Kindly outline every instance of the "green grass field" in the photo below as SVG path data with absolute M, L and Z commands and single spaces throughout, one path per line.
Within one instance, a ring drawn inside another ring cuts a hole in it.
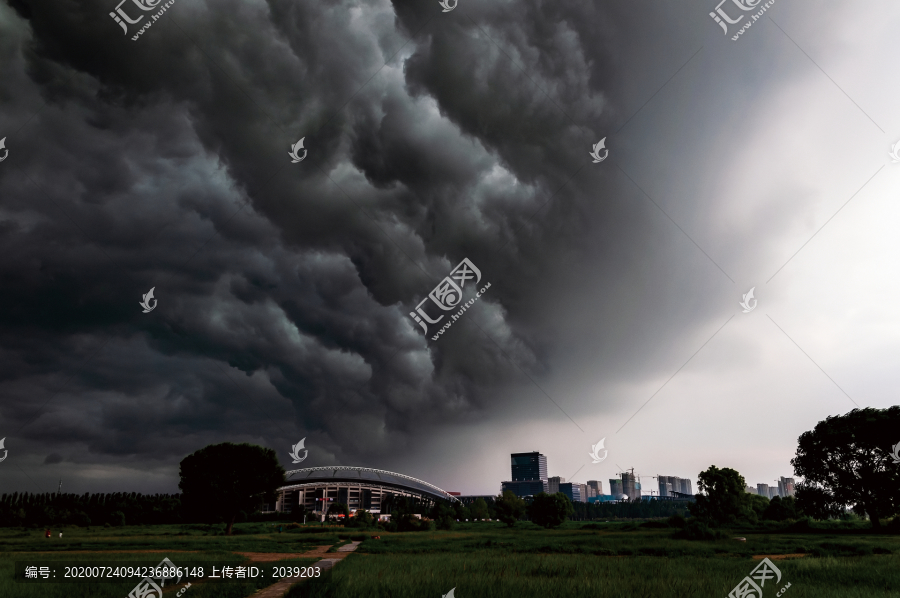
M 378 533 L 382 539 L 365 539 L 357 551 L 335 567 L 330 584 L 302 584 L 292 589 L 288 598 L 440 598 L 455 587 L 455 598 L 546 598 L 616 595 L 691 598 L 723 598 L 760 562 L 752 556 L 805 553 L 809 556 L 773 561 L 783 574 L 780 584 L 766 583 L 763 598 L 772 597 L 789 582 L 786 597 L 865 598 L 900 597 L 900 536 L 871 534 L 849 526 L 817 529 L 804 534 L 780 529 L 734 531 L 747 542 L 730 539 L 714 541 L 673 540 L 673 530 L 618 523 L 587 525 L 571 522 L 553 531 L 522 523 L 512 530 L 498 523 L 468 523 L 449 531 L 396 533 L 320 528 L 293 529 L 280 534 L 271 524 L 240 524 L 231 538 L 221 534 L 223 526 L 183 525 L 107 528 L 63 528 L 63 538 L 44 538 L 41 530 L 0 529 L 0 597 L 125 598 L 136 582 L 27 585 L 13 581 L 14 563 L 40 557 L 41 561 L 93 561 L 107 563 L 169 559 L 178 564 L 201 560 L 233 565 L 248 562 L 235 552 L 303 553 L 317 546 L 336 545 Z M 264 579 L 195 584 L 185 591 L 184 598 L 245 598 L 273 582 L 270 566 L 315 562 L 293 559 L 264 564 L 268 571 Z M 168 586 L 165 598 L 174 598 L 177 587 Z

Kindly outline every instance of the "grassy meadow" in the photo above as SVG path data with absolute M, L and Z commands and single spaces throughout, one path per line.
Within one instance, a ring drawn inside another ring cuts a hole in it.
M 783 575 L 779 584 L 766 583 L 763 598 L 772 597 L 789 582 L 786 598 L 864 598 L 900 597 L 900 535 L 871 534 L 861 525 L 825 525 L 799 531 L 786 526 L 763 529 L 736 529 L 733 535 L 747 538 L 700 541 L 673 539 L 673 530 L 658 523 L 566 523 L 560 529 L 546 530 L 525 522 L 512 529 L 495 522 L 463 523 L 450 531 L 393 533 L 310 526 L 277 532 L 279 524 L 259 523 L 238 524 L 232 537 L 223 536 L 224 525 L 175 525 L 54 529 L 54 538 L 43 538 L 43 530 L 0 529 L 0 597 L 125 598 L 136 582 L 31 585 L 13 582 L 14 562 L 37 558 L 46 561 L 93 561 L 110 565 L 122 561 L 159 561 L 165 556 L 177 564 L 198 561 L 235 565 L 248 563 L 238 552 L 262 552 L 297 555 L 319 546 L 338 546 L 352 539 L 364 539 L 358 550 L 335 567 L 330 584 L 298 584 L 287 598 L 440 598 L 455 587 L 455 598 L 513 598 L 616 595 L 685 598 L 724 598 L 759 562 L 754 555 L 808 555 L 774 560 Z M 273 563 L 256 563 L 267 572 L 263 579 L 194 584 L 184 592 L 184 598 L 243 598 L 276 581 L 271 575 L 271 565 L 314 563 L 292 557 Z M 166 598 L 173 598 L 181 586 L 166 586 Z

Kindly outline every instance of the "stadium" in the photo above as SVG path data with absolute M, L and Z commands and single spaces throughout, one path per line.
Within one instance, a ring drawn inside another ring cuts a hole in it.
M 362 467 L 339 466 L 300 469 L 286 472 L 286 478 L 293 478 L 292 483 L 278 489 L 274 511 L 289 513 L 297 505 L 303 505 L 306 509 L 322 516 L 330 503 L 342 503 L 347 505 L 352 512 L 361 508 L 376 515 L 381 512 L 382 501 L 389 496 L 411 497 L 429 502 L 440 500 L 459 501 L 456 497 L 437 487 L 424 481 L 398 473 Z

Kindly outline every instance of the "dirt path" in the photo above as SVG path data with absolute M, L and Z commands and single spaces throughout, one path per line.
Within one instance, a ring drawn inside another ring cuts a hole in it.
M 289 590 L 291 586 L 303 580 L 303 578 L 295 577 L 282 578 L 281 580 L 270 586 L 253 594 L 251 598 L 280 598 Z M 356 550 L 360 543 L 359 541 L 354 541 L 349 544 L 339 547 L 335 553 L 329 553 L 328 557 L 315 563 L 313 566 L 317 566 L 327 571 Z
M 802 553 L 792 553 L 790 554 L 766 555 L 754 555 L 751 557 L 755 560 L 762 560 L 763 558 L 767 558 L 771 560 L 781 560 L 793 558 L 799 558 L 804 557 L 809 555 Z

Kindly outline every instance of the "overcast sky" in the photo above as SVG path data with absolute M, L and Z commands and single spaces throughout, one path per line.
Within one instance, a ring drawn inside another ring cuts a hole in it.
M 829 415 L 898 404 L 900 167 L 888 154 L 900 138 L 900 71 L 895 67 L 900 5 L 889 0 L 830 3 L 777 0 L 735 42 L 731 38 L 750 16 L 730 1 L 721 10 L 744 19 L 725 34 L 710 16 L 716 0 L 460 2 L 447 13 L 436 0 L 337 2 L 181 0 L 142 11 L 134 0 L 120 6 L 133 21 L 126 34 L 111 16 L 118 0 L 9 0 L 0 6 L 0 134 L 9 153 L 0 166 L 0 426 L 8 456 L 0 465 L 0 491 L 67 491 L 176 492 L 179 460 L 209 443 L 250 442 L 274 448 L 286 469 L 337 464 L 394 470 L 461 493 L 495 494 L 510 476 L 509 453 L 537 450 L 547 455 L 550 475 L 604 482 L 632 466 L 654 490 L 656 474 L 691 478 L 710 465 L 738 469 L 753 485 L 789 475 L 798 436 Z M 488 288 L 436 341 L 431 339 L 456 310 L 443 311 L 427 296 L 466 257 L 481 271 L 481 281 L 464 284 L 463 301 Z M 309 453 L 302 465 L 291 465 L 290 448 L 303 437 Z M 422 302 L 430 319 L 427 336 L 409 314 Z M 604 437 L 608 457 L 593 465 L 590 448 Z M 608 158 L 595 164 L 588 152 L 604 137 Z M 752 287 L 757 307 L 746 314 L 738 303 Z M 294 164 L 288 152 L 302 137 L 306 158 Z M 138 303 L 152 287 L 157 306 L 147 314 Z

